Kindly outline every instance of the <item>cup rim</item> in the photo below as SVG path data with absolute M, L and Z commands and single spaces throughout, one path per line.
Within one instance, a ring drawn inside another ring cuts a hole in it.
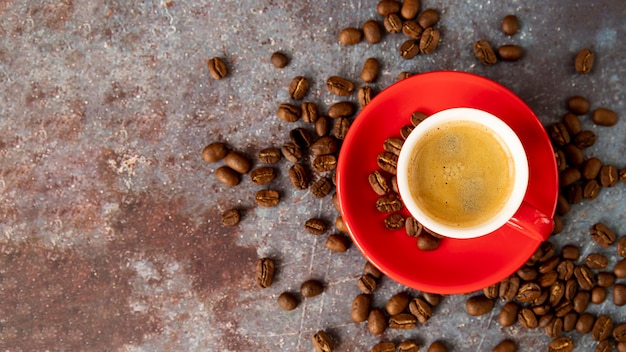
M 442 236 L 460 239 L 469 239 L 484 236 L 497 230 L 506 224 L 515 214 L 522 204 L 528 187 L 529 175 L 527 154 L 518 136 L 509 125 L 493 114 L 480 109 L 464 107 L 459 107 L 442 110 L 433 114 L 416 126 L 405 141 L 398 157 L 397 174 L 398 191 L 406 207 L 411 215 L 426 228 Z M 414 201 L 411 195 L 406 171 L 409 164 L 409 159 L 417 141 L 428 131 L 435 127 L 452 121 L 467 121 L 480 123 L 495 132 L 508 148 L 515 166 L 515 178 L 512 192 L 505 206 L 486 222 L 475 226 L 459 228 L 439 223 L 427 215 Z

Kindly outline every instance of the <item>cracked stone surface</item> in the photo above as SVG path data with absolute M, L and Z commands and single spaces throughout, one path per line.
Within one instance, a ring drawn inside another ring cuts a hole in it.
M 294 190 L 287 177 L 290 163 L 283 159 L 277 166 L 279 176 L 271 185 L 282 193 L 280 206 L 264 209 L 254 204 L 255 186 L 245 174 L 237 188 L 218 183 L 213 173 L 223 162 L 205 163 L 200 156 L 203 146 L 218 140 L 247 155 L 257 167 L 256 153 L 262 148 L 283 145 L 291 128 L 305 126 L 303 121 L 289 124 L 275 117 L 277 105 L 289 101 L 287 88 L 293 76 L 304 75 L 312 82 L 305 100 L 315 102 L 323 112 L 338 98 L 328 93 L 324 84 L 327 77 L 338 74 L 360 83 L 360 71 L 366 57 L 377 57 L 382 63 L 380 78 L 372 85 L 378 91 L 392 84 L 401 70 L 416 73 L 443 69 L 473 72 L 500 82 L 525 100 L 546 126 L 562 118 L 568 96 L 584 95 L 593 106 L 615 110 L 621 118 L 613 128 L 594 125 L 588 114 L 581 117 L 583 128 L 596 132 L 599 141 L 583 153 L 623 169 L 626 165 L 626 54 L 626 2 L 608 0 L 590 1 L 422 1 L 420 7 L 440 10 L 442 39 L 435 53 L 404 61 L 397 53 L 403 35 L 386 35 L 380 44 L 337 45 L 338 31 L 347 26 L 359 27 L 371 17 L 382 22 L 373 0 L 150 1 L 0 0 L 0 245 L 0 350 L 7 351 L 312 351 L 311 336 L 323 328 L 336 340 L 336 351 L 365 351 L 380 340 L 418 339 L 424 347 L 441 338 L 455 351 L 487 351 L 505 337 L 519 342 L 519 351 L 543 351 L 550 340 L 541 329 L 527 330 L 518 324 L 504 329 L 496 322 L 501 302 L 487 316 L 471 317 L 465 312 L 465 295 L 446 296 L 431 320 L 412 330 L 388 330 L 381 336 L 371 336 L 365 324 L 352 323 L 349 312 L 365 260 L 353 245 L 346 253 L 333 253 L 324 248 L 325 236 L 309 236 L 301 227 L 306 219 L 317 216 L 333 224 L 338 214 L 329 197 L 317 199 L 307 190 Z M 604 189 L 597 199 L 575 205 L 563 218 L 564 230 L 550 239 L 558 247 L 570 242 L 580 246 L 582 259 L 594 251 L 608 256 L 611 268 L 618 260 L 615 248 L 601 248 L 587 234 L 592 223 L 605 222 L 620 236 L 626 236 L 626 184 Z M 521 60 L 483 67 L 472 54 L 472 43 L 483 38 L 494 45 L 519 44 L 526 50 Z M 279 293 L 298 290 L 301 283 L 311 277 L 325 282 L 324 294 L 301 301 L 297 309 L 286 313 L 275 304 Z M 276 259 L 276 277 L 270 289 L 257 288 L 254 277 L 256 261 L 262 256 Z M 577 52 L 587 46 L 598 55 L 590 75 L 575 74 L 572 63 Z M 615 322 L 626 322 L 626 309 L 613 305 L 611 292 L 603 304 L 590 304 L 588 312 L 611 315 Z M 397 291 L 420 293 L 383 278 L 373 300 L 378 308 Z M 210 77 L 205 60 L 217 56 L 225 61 L 230 74 L 219 82 Z M 500 32 L 500 20 L 509 13 L 520 17 L 520 32 L 510 37 Z M 233 228 L 221 225 L 221 212 L 231 208 L 242 209 L 242 222 Z M 569 331 L 578 351 L 592 351 L 597 343 L 590 336 Z M 268 60 L 275 50 L 288 54 L 291 64 L 278 70 Z

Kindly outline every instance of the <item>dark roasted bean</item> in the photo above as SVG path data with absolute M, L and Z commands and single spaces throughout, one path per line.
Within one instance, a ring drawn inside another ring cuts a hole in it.
M 440 37 L 440 31 L 436 28 L 431 27 L 427 27 L 421 26 L 425 28 L 420 38 L 419 47 L 421 53 L 425 54 L 429 54 L 433 53 L 436 49 L 439 43 Z
M 473 316 L 478 316 L 483 315 L 489 312 L 493 309 L 494 305 L 494 300 L 489 299 L 482 295 L 477 295 L 467 299 L 465 305 L 467 313 Z
M 357 44 L 362 41 L 363 36 L 363 32 L 358 28 L 349 27 L 341 30 L 339 34 L 338 42 L 343 45 L 352 45 Z
M 202 154 L 203 159 L 207 162 L 216 162 L 224 158 L 228 153 L 228 148 L 226 144 L 221 142 L 213 142 L 208 145 L 203 149 Z
M 275 190 L 268 189 L 266 190 L 261 190 L 256 193 L 255 200 L 257 205 L 265 207 L 271 207 L 275 206 L 279 203 L 280 199 L 280 193 Z
M 326 82 L 326 86 L 329 92 L 338 96 L 349 96 L 355 90 L 354 84 L 350 81 L 344 78 L 337 76 L 330 76 Z
M 227 76 L 228 72 L 226 65 L 222 59 L 218 57 L 210 58 L 207 62 L 208 69 L 210 74 L 214 79 L 219 80 Z
M 376 44 L 380 42 L 382 38 L 381 28 L 379 22 L 375 20 L 367 20 L 363 25 L 363 34 L 366 41 L 371 44 Z
M 257 285 L 263 288 L 267 288 L 272 285 L 274 276 L 275 266 L 274 261 L 270 258 L 262 258 L 257 261 L 256 270 L 256 279 Z
M 309 87 L 309 82 L 307 78 L 303 76 L 295 76 L 292 80 L 289 86 L 288 91 L 289 95 L 291 99 L 300 100 L 303 98 L 308 91 Z
M 354 299 L 352 303 L 351 312 L 351 317 L 353 321 L 357 323 L 364 322 L 367 318 L 369 314 L 371 308 L 372 296 L 367 294 L 358 294 Z
M 283 309 L 287 311 L 289 311 L 293 310 L 297 307 L 298 303 L 298 301 L 297 297 L 293 294 L 289 292 L 284 292 L 279 295 L 279 296 L 277 300 L 279 306 Z
M 487 66 L 491 66 L 497 62 L 497 58 L 490 44 L 485 40 L 480 40 L 475 42 L 473 47 L 473 51 L 475 56 L 483 65 Z
M 317 352 L 332 352 L 334 348 L 334 344 L 333 340 L 327 332 L 323 331 L 319 331 L 313 335 L 312 339 L 312 343 L 316 351 Z
M 514 15 L 508 15 L 503 18 L 503 19 L 501 23 L 501 29 L 503 33 L 510 36 L 516 34 L 518 30 L 519 26 L 518 18 Z
M 580 51 L 577 55 L 574 62 L 575 70 L 579 73 L 583 74 L 587 74 L 591 72 L 594 62 L 595 57 L 593 52 L 586 48 Z
M 272 167 L 260 167 L 251 171 L 250 176 L 251 181 L 256 185 L 264 185 L 269 183 L 275 179 L 276 175 L 276 170 Z
M 616 234 L 606 225 L 602 223 L 596 223 L 591 227 L 590 232 L 592 239 L 597 243 L 603 247 L 608 247 L 612 245 L 616 240 Z
M 273 65 L 277 68 L 283 68 L 287 66 L 289 62 L 289 58 L 284 53 L 280 52 L 274 52 L 271 56 L 270 60 L 272 64 Z

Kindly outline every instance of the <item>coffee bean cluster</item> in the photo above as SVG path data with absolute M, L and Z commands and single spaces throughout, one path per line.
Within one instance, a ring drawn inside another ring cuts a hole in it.
M 523 49 L 521 46 L 514 44 L 506 44 L 498 46 L 495 52 L 488 40 L 482 39 L 475 42 L 473 46 L 473 51 L 475 56 L 483 65 L 488 66 L 494 65 L 498 62 L 498 58 L 504 61 L 518 61 L 523 55 Z M 502 19 L 501 28 L 503 33 L 508 36 L 512 36 L 517 33 L 519 26 L 518 18 L 514 15 L 507 15 Z

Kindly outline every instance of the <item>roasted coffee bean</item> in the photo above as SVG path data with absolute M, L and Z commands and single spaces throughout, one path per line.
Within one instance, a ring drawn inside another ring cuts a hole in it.
M 367 261 L 364 266 L 363 271 L 366 274 L 368 274 L 376 279 L 380 279 L 383 276 L 380 270 L 373 265 L 373 264 L 368 261 Z
M 332 76 L 327 79 L 326 84 L 327 90 L 331 93 L 338 96 L 349 96 L 353 92 L 355 88 L 354 84 L 350 81 L 344 78 L 337 76 Z
M 208 69 L 210 74 L 214 79 L 219 80 L 227 76 L 228 72 L 226 65 L 222 59 L 218 57 L 214 57 L 210 59 L 207 62 Z
M 301 148 L 305 148 L 310 146 L 312 138 L 310 132 L 305 128 L 300 127 L 292 130 L 289 133 L 290 140 L 296 145 Z
M 602 271 L 604 272 L 599 272 L 597 275 L 597 285 L 601 287 L 606 288 L 611 286 L 615 283 L 616 277 L 612 272 Z
M 374 170 L 368 177 L 368 181 L 370 185 L 376 194 L 381 195 L 387 194 L 391 190 L 391 186 L 388 178 L 383 175 L 379 170 Z
M 221 142 L 213 142 L 208 145 L 203 149 L 202 154 L 203 159 L 207 162 L 216 162 L 222 159 L 227 155 L 229 151 L 227 145 Z
M 328 228 L 328 226 L 324 220 L 317 218 L 312 218 L 305 221 L 304 228 L 310 234 L 318 236 L 323 234 L 327 232 Z
M 411 39 L 420 39 L 423 32 L 423 28 L 416 22 L 412 21 L 407 21 L 405 22 L 404 22 L 402 27 L 402 31 L 404 35 Z
M 539 320 L 539 317 L 549 313 L 551 311 L 552 307 L 547 303 L 543 303 L 543 304 L 533 306 L 532 309 L 533 313 L 537 316 L 537 320 Z M 545 293 L 541 294 L 544 295 Z
M 327 249 L 333 252 L 340 253 L 346 252 L 350 245 L 350 240 L 345 235 L 339 234 L 333 234 L 328 236 L 325 245 Z
M 613 272 L 614 272 L 615 277 L 620 279 L 625 278 L 626 278 L 626 259 L 622 259 L 615 264 Z
M 272 207 L 278 204 L 280 200 L 280 196 L 279 192 L 275 190 L 268 189 L 266 190 L 261 190 L 256 193 L 255 197 L 255 201 L 257 205 L 265 207 Z
M 405 71 L 403 71 L 398 74 L 396 81 L 400 81 L 410 77 L 414 74 L 413 73 Z
M 566 144 L 563 148 L 564 151 L 569 165 L 578 167 L 579 166 L 584 162 L 584 155 L 581 149 L 575 145 L 570 143 L 571 144 Z
M 416 126 L 426 119 L 428 117 L 425 113 L 417 111 L 411 115 L 411 116 L 410 120 L 412 125 L 415 126 Z
M 324 287 L 323 283 L 315 279 L 309 279 L 301 284 L 300 291 L 301 296 L 307 298 L 313 297 L 318 295 L 322 293 L 324 289 Z
M 618 342 L 616 346 L 617 352 L 626 352 L 626 342 Z
M 575 167 L 569 167 L 559 174 L 559 185 L 562 187 L 566 187 L 580 180 L 582 176 L 581 177 L 581 173 L 579 169 Z
M 397 348 L 398 352 L 417 352 L 420 348 L 420 346 L 416 339 L 408 339 L 398 344 Z
M 226 185 L 231 186 L 237 186 L 240 182 L 240 174 L 234 170 L 227 166 L 222 166 L 215 170 L 215 176 L 217 180 Z
M 600 184 L 604 187 L 612 187 L 616 185 L 619 179 L 618 174 L 618 170 L 612 165 L 603 165 L 600 170 L 599 175 Z
M 258 156 L 259 161 L 264 164 L 274 164 L 278 163 L 281 159 L 282 157 L 280 149 L 272 147 L 268 148 L 266 148 L 259 151 L 257 156 Z
M 366 41 L 371 44 L 376 44 L 380 42 L 382 38 L 382 34 L 379 22 L 375 20 L 369 20 L 364 23 L 363 28 L 363 34 Z
M 387 32 L 391 34 L 395 34 L 401 32 L 403 23 L 402 24 L 402 20 L 400 17 L 397 13 L 391 13 L 384 17 L 383 25 Z
M 586 98 L 576 95 L 578 96 L 573 96 L 568 99 L 567 102 L 567 106 L 568 110 L 574 114 L 578 115 L 582 115 L 588 112 L 590 107 L 590 103 L 589 102 Z
M 439 246 L 441 241 L 440 238 L 438 238 L 427 232 L 424 232 L 424 233 L 418 236 L 417 239 L 417 247 L 421 250 L 426 251 L 430 251 L 435 250 L 440 247 Z
M 378 76 L 380 65 L 379 61 L 375 58 L 368 58 L 365 62 L 362 69 L 361 74 L 361 79 L 365 82 L 369 83 L 375 81 Z
M 400 56 L 404 59 L 411 59 L 418 55 L 420 51 L 419 41 L 415 39 L 409 39 L 402 43 L 399 50 L 400 50 Z
M 290 98 L 296 100 L 300 100 L 304 97 L 307 92 L 309 88 L 309 82 L 307 78 L 303 76 L 295 76 L 292 80 L 289 86 L 288 91 Z
M 602 341 L 608 338 L 611 334 L 613 330 L 613 321 L 609 316 L 605 315 L 601 315 L 596 319 L 591 332 L 592 336 L 595 341 Z
M 475 56 L 482 64 L 486 66 L 490 66 L 496 63 L 497 59 L 496 55 L 491 46 L 486 40 L 479 40 L 474 43 L 473 50 Z
M 562 117 L 561 121 L 562 123 L 566 128 L 570 136 L 575 136 L 582 131 L 582 127 L 581 122 L 578 116 L 573 113 L 569 112 Z
M 577 313 L 581 313 L 584 312 L 587 308 L 591 300 L 591 295 L 589 291 L 579 291 L 573 299 L 572 302 L 573 308 Z
M 393 213 L 385 217 L 384 222 L 386 228 L 390 230 L 399 230 L 403 228 L 404 227 L 405 219 L 403 215 L 399 213 Z
M 597 286 L 592 289 L 591 294 L 591 302 L 595 304 L 599 304 L 603 303 L 606 299 L 607 292 L 606 288 L 598 286 Z
M 408 124 L 401 127 L 400 134 L 403 139 L 406 140 L 414 128 L 414 126 L 410 124 Z
M 569 332 L 574 330 L 576 326 L 576 323 L 578 319 L 578 314 L 575 312 L 568 312 L 563 318 L 563 331 L 565 332 Z
M 538 320 L 538 327 L 540 328 L 544 328 L 549 325 L 548 324 L 552 322 L 553 319 L 556 319 L 555 315 L 551 313 L 547 313 L 549 314 L 542 315 Z
M 404 143 L 404 139 L 395 137 L 389 137 L 384 141 L 383 148 L 386 151 L 390 152 L 394 154 L 399 155 L 402 147 Z
M 419 12 L 420 0 L 405 0 L 402 4 L 400 11 L 401 16 L 405 19 L 409 20 L 414 18 L 418 13 Z
M 608 266 L 608 259 L 606 256 L 596 253 L 590 253 L 586 258 L 586 263 L 589 268 L 597 270 L 604 269 Z
M 280 52 L 274 52 L 271 56 L 270 60 L 272 64 L 273 65 L 277 68 L 283 68 L 287 66 L 289 62 L 289 58 L 284 53 Z
M 599 125 L 604 126 L 612 126 L 616 124 L 618 120 L 618 116 L 616 112 L 612 110 L 605 108 L 598 108 L 593 111 L 592 118 L 593 122 Z
M 396 154 L 388 152 L 384 152 L 379 154 L 377 158 L 377 163 L 380 168 L 385 171 L 393 175 L 395 175 L 397 171 L 397 165 L 398 157 Z
M 388 326 L 393 329 L 401 329 L 406 330 L 415 328 L 417 325 L 417 318 L 409 313 L 400 313 L 395 315 L 394 315 L 389 318 Z
M 395 193 L 389 193 L 379 197 L 376 201 L 376 208 L 379 212 L 388 213 L 392 212 L 396 212 L 402 209 L 404 205 L 399 195 Z
M 289 168 L 288 173 L 290 181 L 294 188 L 299 189 L 297 190 L 302 190 L 307 188 L 309 184 L 309 178 L 310 180 L 309 174 L 306 168 L 303 164 L 299 163 L 295 163 Z
M 554 235 L 559 234 L 563 229 L 563 224 L 562 217 L 557 214 L 555 214 L 553 218 L 554 223 L 554 227 L 552 233 Z
M 599 342 L 595 349 L 595 352 L 610 352 L 614 351 L 615 347 L 615 345 L 612 341 L 608 340 L 604 340 Z
M 289 311 L 293 310 L 297 307 L 299 302 L 298 301 L 297 297 L 293 294 L 289 292 L 284 292 L 279 295 L 279 296 L 277 300 L 279 306 L 283 309 L 287 311 Z
M 584 334 L 591 332 L 595 322 L 595 318 L 592 314 L 588 313 L 584 313 L 579 316 L 579 317 L 576 324 L 576 329 L 579 333 Z
M 554 257 L 556 253 L 556 249 L 553 243 L 549 242 L 550 241 L 548 241 L 542 242 L 537 251 L 539 255 L 538 258 L 538 262 L 541 263 L 548 261 Z
M 420 323 L 424 323 L 429 320 L 432 316 L 432 307 L 423 298 L 417 297 L 411 300 L 409 304 L 409 309 L 412 315 L 414 315 Z
M 499 293 L 499 297 L 503 300 L 507 302 L 511 301 L 516 297 L 520 284 L 519 278 L 515 276 L 510 276 L 512 277 L 507 278 L 500 282 Z
M 276 170 L 271 167 L 260 167 L 251 171 L 250 176 L 251 181 L 256 185 L 264 185 L 269 183 L 275 179 L 276 175 Z
M 441 341 L 434 341 L 429 347 L 427 351 L 428 352 L 448 352 L 448 349 L 446 345 Z
M 618 342 L 626 342 L 626 323 L 622 323 L 620 324 L 615 326 L 612 333 L 613 338 Z
M 425 28 L 420 38 L 419 45 L 420 52 L 424 54 L 429 54 L 433 53 L 436 49 L 439 43 L 440 37 L 440 31 L 436 28 L 431 27 L 427 27 L 421 26 Z
M 588 180 L 595 179 L 599 175 L 601 167 L 602 167 L 602 163 L 599 159 L 595 157 L 591 157 L 584 162 L 581 169 L 581 173 L 584 179 Z
M 586 130 L 577 134 L 574 138 L 574 144 L 580 148 L 587 148 L 591 146 L 595 143 L 597 139 L 596 135 L 593 131 L 587 130 Z
M 337 141 L 334 137 L 330 136 L 323 136 L 311 144 L 310 151 L 313 156 L 317 156 L 324 155 L 334 154 L 339 148 Z
M 560 122 L 556 122 L 548 127 L 548 133 L 554 143 L 559 146 L 563 146 L 570 142 L 570 136 L 568 131 L 564 124 Z
M 555 157 L 558 171 L 560 172 L 566 169 L 567 167 L 567 162 L 565 154 L 563 150 L 559 149 L 560 150 L 555 151 Z
M 332 189 L 332 181 L 327 177 L 322 177 L 318 179 L 318 180 L 311 184 L 310 189 L 311 194 L 312 194 L 317 198 L 322 198 L 328 195 Z
M 575 267 L 574 274 L 577 280 L 579 287 L 584 290 L 591 290 L 596 282 L 593 272 L 585 265 Z
M 533 329 L 537 327 L 538 326 L 538 322 L 535 314 L 531 309 L 527 308 L 522 308 L 518 313 L 518 320 L 520 324 L 521 325 L 527 329 Z
M 337 165 L 337 158 L 333 155 L 321 155 L 314 158 L 312 165 L 315 171 L 320 172 L 326 172 L 331 171 L 335 169 Z
M 371 348 L 370 352 L 395 352 L 396 348 L 395 344 L 391 341 L 383 341 L 376 344 Z
M 364 322 L 368 317 L 370 311 L 372 300 L 372 296 L 367 294 L 358 294 L 354 299 L 352 303 L 351 310 L 351 317 L 354 322 L 359 323 Z
M 606 248 L 612 245 L 616 240 L 616 234 L 606 225 L 602 223 L 596 223 L 591 227 L 590 232 L 592 239 L 601 246 Z
M 520 59 L 523 55 L 523 51 L 522 47 L 518 45 L 509 44 L 507 45 L 502 45 L 497 48 L 498 57 L 505 61 L 516 61 Z
M 595 57 L 593 52 L 587 48 L 580 50 L 575 59 L 574 66 L 575 64 L 575 70 L 579 73 L 583 74 L 587 74 L 591 72 L 594 62 Z
M 301 117 L 304 122 L 311 123 L 315 123 L 319 117 L 318 113 L 318 109 L 316 104 L 311 102 L 303 102 L 301 105 Z
M 365 294 L 371 294 L 375 291 L 377 287 L 377 283 L 375 278 L 371 275 L 369 274 L 364 274 L 358 279 L 357 284 L 358 288 Z
M 301 107 L 286 103 L 283 103 L 279 105 L 277 112 L 277 116 L 282 120 L 288 122 L 294 122 L 301 118 L 302 112 Z
M 587 199 L 588 200 L 592 200 L 596 198 L 599 194 L 601 190 L 601 186 L 600 185 L 596 180 L 592 179 L 584 183 L 583 188 L 583 198 Z
M 287 142 L 281 147 L 281 151 L 283 155 L 287 160 L 295 163 L 301 160 L 303 156 L 303 154 L 302 150 L 299 146 L 292 142 Z
M 330 335 L 324 331 L 319 331 L 313 335 L 312 339 L 312 343 L 316 351 L 317 352 L 332 352 L 334 348 L 334 342 Z
M 256 268 L 256 279 L 257 285 L 263 288 L 267 288 L 271 286 L 273 282 L 274 275 L 275 269 L 275 265 L 274 261 L 270 258 L 262 258 L 257 261 Z
M 316 134 L 320 137 L 328 135 L 330 128 L 330 120 L 328 117 L 324 116 L 319 116 L 316 122 L 315 123 L 314 127 Z
M 503 33 L 510 36 L 516 34 L 518 30 L 519 26 L 518 18 L 514 15 L 508 15 L 503 18 L 503 19 L 501 23 L 501 29 Z
M 492 310 L 494 306 L 494 300 L 489 299 L 482 295 L 477 295 L 470 298 L 466 300 L 465 307 L 466 307 L 466 311 L 469 315 L 476 316 L 484 315 Z
M 560 262 L 560 258 L 557 256 L 552 256 L 547 259 L 543 261 L 543 262 L 538 268 L 539 273 L 544 274 L 548 273 L 549 272 L 554 271 Z
M 575 346 L 573 341 L 571 338 L 563 336 L 556 339 L 552 341 L 548 344 L 548 352 L 571 352 L 574 350 Z
M 363 108 L 368 104 L 374 96 L 374 93 L 372 87 L 368 86 L 361 86 L 357 92 L 357 97 L 360 107 Z
M 340 117 L 336 119 L 335 118 L 335 122 L 333 126 L 333 134 L 337 139 L 342 140 L 346 137 L 348 131 L 351 123 L 349 119 L 344 117 Z
M 556 269 L 559 275 L 559 277 L 558 275 L 559 280 L 567 281 L 568 280 L 573 276 L 574 272 L 575 265 L 574 264 L 571 260 L 565 260 L 558 264 L 557 269 Z
M 561 256 L 565 259 L 572 260 L 576 260 L 579 258 L 580 252 L 578 246 L 570 244 L 563 246 L 561 250 Z
M 504 327 L 512 326 L 517 320 L 517 315 L 519 310 L 519 306 L 514 302 L 507 302 L 502 308 L 499 314 L 498 319 L 499 324 Z
M 236 151 L 230 151 L 226 156 L 224 160 L 226 165 L 232 169 L 242 174 L 246 173 L 250 170 L 251 166 L 251 162 L 247 157 L 240 153 Z
M 422 292 L 423 297 L 425 301 L 429 303 L 431 307 L 435 307 L 439 305 L 440 304 L 443 297 L 439 294 L 429 293 L 426 292 Z
M 626 258 L 626 236 L 621 236 L 617 242 L 617 254 L 623 258 Z
M 222 213 L 221 220 L 222 224 L 225 226 L 233 226 L 237 225 L 240 221 L 241 217 L 239 210 L 234 208 L 226 211 Z
M 533 301 L 530 303 L 535 306 L 540 306 L 546 304 L 547 301 L 549 297 L 549 290 L 542 290 L 541 294 Z
M 342 216 L 338 216 L 335 220 L 335 226 L 337 230 L 347 233 L 348 231 Z
M 526 282 L 519 287 L 518 292 L 516 297 L 517 301 L 525 303 L 531 302 L 538 298 L 541 295 L 542 291 L 541 287 L 537 283 L 531 282 Z
M 499 294 L 499 283 L 497 283 L 484 288 L 483 289 L 483 294 L 486 298 L 490 299 L 493 299 L 498 298 Z
M 343 45 L 352 45 L 360 43 L 363 37 L 363 34 L 360 28 L 349 27 L 341 30 L 339 34 L 338 42 Z
M 395 0 L 382 0 L 378 2 L 376 9 L 378 14 L 382 16 L 387 16 L 388 14 L 401 12 L 400 11 L 402 6 L 400 2 Z
M 544 329 L 546 336 L 550 337 L 551 338 L 556 338 L 560 336 L 561 336 L 563 329 L 563 320 L 560 318 L 553 318 Z
M 392 175 L 390 179 L 392 191 L 399 193 L 399 189 L 397 183 L 397 177 L 396 175 Z
M 386 330 L 387 326 L 387 320 L 382 309 L 375 308 L 370 310 L 367 321 L 368 323 L 368 328 L 371 334 L 376 335 L 380 335 Z
M 433 9 L 426 9 L 419 15 L 418 20 L 419 25 L 423 28 L 426 28 L 434 26 L 439 20 L 439 13 L 437 10 Z
M 570 279 L 566 281 L 565 286 L 565 291 L 564 296 L 566 300 L 572 300 L 575 296 L 578 291 L 578 283 L 576 279 Z
M 387 313 L 392 316 L 400 313 L 404 311 L 408 307 L 411 297 L 405 292 L 400 292 L 393 295 L 387 302 L 385 306 Z
M 422 225 L 416 219 L 411 216 L 410 216 L 405 219 L 405 230 L 408 236 L 411 237 L 417 237 L 424 233 L 424 229 Z

